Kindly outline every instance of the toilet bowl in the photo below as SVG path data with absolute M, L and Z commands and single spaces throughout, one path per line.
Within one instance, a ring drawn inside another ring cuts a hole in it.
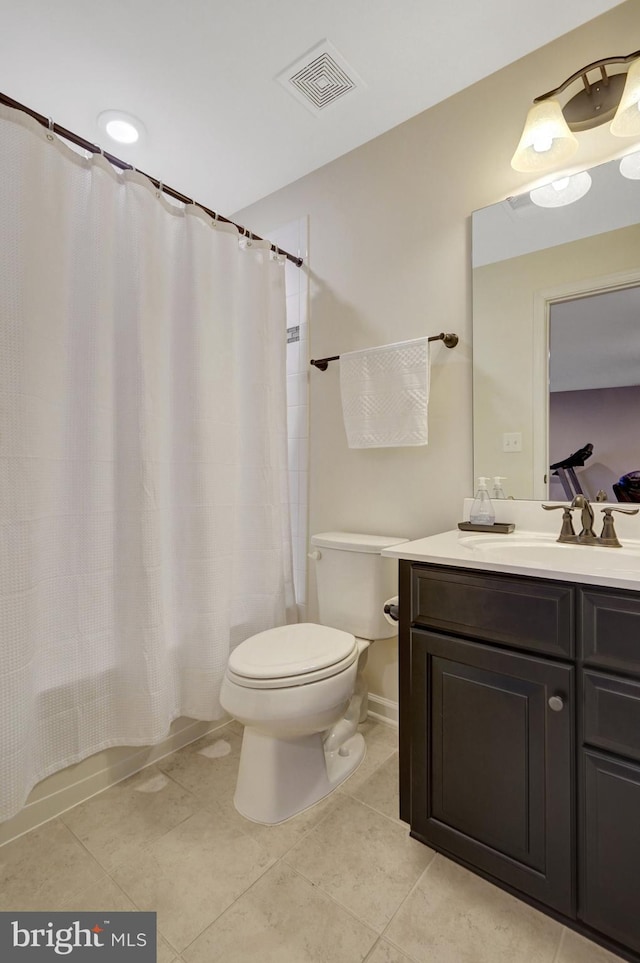
M 234 805 L 241 814 L 254 821 L 271 824 L 280 822 L 309 807 L 328 794 L 353 772 L 365 756 L 364 737 L 356 731 L 359 720 L 359 700 L 355 694 L 359 657 L 368 644 L 342 631 L 310 623 L 304 623 L 267 630 L 241 644 L 231 655 L 221 691 L 221 703 L 226 710 L 245 726 Z M 287 653 L 305 651 L 304 656 L 292 660 Z
M 340 785 L 360 764 L 366 752 L 364 737 L 356 730 L 366 711 L 367 690 L 362 672 L 371 640 L 390 637 L 390 629 L 383 616 L 384 601 L 397 590 L 395 561 L 381 557 L 381 549 L 404 539 L 343 533 L 327 533 L 311 538 L 312 544 L 323 547 L 314 554 L 318 567 L 324 562 L 323 578 L 318 574 L 319 611 L 323 624 L 303 623 L 269 629 L 244 641 L 231 652 L 220 695 L 221 706 L 245 726 L 234 803 L 240 814 L 254 821 L 269 824 L 279 823 L 313 805 Z

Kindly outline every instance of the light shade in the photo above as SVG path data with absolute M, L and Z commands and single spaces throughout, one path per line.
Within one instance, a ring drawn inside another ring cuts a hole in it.
M 569 128 L 557 100 L 549 98 L 536 103 L 529 111 L 521 138 L 510 165 L 516 170 L 524 172 L 537 172 L 565 162 L 578 149 L 578 141 Z
M 619 164 L 620 173 L 625 177 L 632 180 L 640 180 L 640 152 L 636 152 L 623 157 Z
M 617 136 L 631 136 L 640 134 L 640 59 L 636 59 L 630 66 L 621 100 L 610 127 L 611 133 Z
M 588 192 L 593 181 L 590 176 L 586 171 L 561 178 L 543 186 L 530 191 L 530 197 L 532 202 L 540 207 L 552 208 L 565 206 L 578 200 Z

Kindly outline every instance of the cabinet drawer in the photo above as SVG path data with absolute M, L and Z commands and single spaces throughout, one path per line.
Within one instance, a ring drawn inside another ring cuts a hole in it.
M 584 741 L 595 747 L 608 750 L 640 761 L 640 682 L 634 682 L 608 676 L 597 672 L 585 671 L 583 675 L 584 715 Z
M 573 655 L 573 626 L 574 589 L 571 585 L 524 578 L 485 575 L 440 567 L 414 566 L 412 573 L 411 616 L 413 623 L 496 643 L 564 657 Z
M 579 607 L 582 630 L 582 658 L 591 665 L 618 670 L 630 674 L 640 675 L 640 594 L 613 590 L 601 590 L 582 588 L 580 592 Z

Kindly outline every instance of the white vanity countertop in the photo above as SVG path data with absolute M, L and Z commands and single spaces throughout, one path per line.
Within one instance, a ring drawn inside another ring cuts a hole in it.
M 556 540 L 560 528 L 561 512 L 541 512 L 538 502 L 535 515 L 525 507 L 531 503 L 510 503 L 511 507 L 500 505 L 503 514 L 508 510 L 512 521 L 518 513 L 522 523 L 530 522 L 532 517 L 536 520 L 536 530 L 518 523 L 514 532 L 502 535 L 463 532 L 457 529 L 392 546 L 382 551 L 384 556 L 433 564 L 445 565 L 490 572 L 499 572 L 640 591 L 640 539 L 629 537 L 630 522 L 635 522 L 638 530 L 634 535 L 640 534 L 640 515 L 633 518 L 614 515 L 622 548 L 559 544 Z M 465 516 L 468 520 L 469 500 L 465 500 Z M 543 518 L 537 526 L 538 511 Z M 521 506 L 520 512 L 514 511 L 516 504 Z M 625 524 L 617 525 L 620 518 Z

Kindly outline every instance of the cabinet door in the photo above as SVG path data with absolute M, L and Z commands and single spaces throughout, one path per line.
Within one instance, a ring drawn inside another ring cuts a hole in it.
M 584 787 L 584 801 L 581 823 L 581 879 L 579 916 L 584 922 L 640 953 L 640 766 L 594 752 L 584 751 L 582 773 Z
M 411 818 L 412 834 L 435 847 L 449 853 L 567 915 L 575 915 L 573 795 L 573 713 L 574 669 L 570 666 L 414 628 L 411 639 L 412 773 Z

